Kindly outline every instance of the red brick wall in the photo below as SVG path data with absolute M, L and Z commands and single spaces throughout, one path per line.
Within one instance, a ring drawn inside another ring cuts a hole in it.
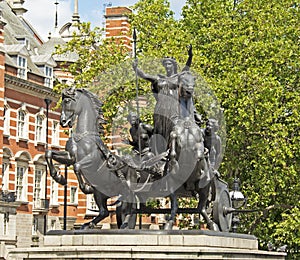
M 5 54 L 1 50 L 3 48 L 4 40 L 4 23 L 1 21 L 0 20 L 0 137 L 4 136 L 3 135 L 3 127 L 4 103 L 4 81 L 5 63 Z M 0 138 L 0 168 L 1 166 L 0 172 L 2 172 L 2 168 L 3 148 L 3 140 L 4 139 Z
M 114 37 L 117 43 L 119 44 L 127 47 L 129 51 L 132 49 L 131 44 L 130 25 L 128 20 L 128 16 L 132 11 L 132 10 L 126 7 L 107 7 L 106 10 L 106 37 L 109 38 Z

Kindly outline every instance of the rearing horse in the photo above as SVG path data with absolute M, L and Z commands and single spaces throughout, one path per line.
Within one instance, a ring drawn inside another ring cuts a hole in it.
M 168 228 L 170 228 L 175 219 L 175 216 L 178 208 L 177 201 L 177 197 L 192 197 L 198 195 L 198 204 L 197 209 L 208 225 L 209 229 L 219 231 L 218 225 L 211 220 L 206 211 L 206 207 L 211 188 L 213 184 L 214 175 L 209 166 L 206 149 L 204 146 L 204 142 L 201 129 L 199 127 L 193 120 L 187 117 L 179 120 L 171 133 L 171 140 L 169 168 L 168 169 L 170 174 L 174 175 L 174 179 L 178 176 L 187 176 L 184 184 L 174 191 L 170 190 L 171 206 L 171 215 Z
M 178 76 L 179 88 L 179 92 L 180 114 L 181 118 L 177 122 L 170 136 L 170 152 L 167 170 L 170 175 L 174 176 L 172 179 L 180 181 L 184 180 L 184 184 L 176 190 L 170 190 L 171 206 L 171 216 L 166 228 L 169 229 L 172 227 L 178 207 L 177 200 L 177 196 L 189 197 L 198 195 L 198 204 L 197 209 L 207 223 L 209 228 L 212 230 L 218 231 L 219 229 L 218 225 L 212 220 L 211 220 L 206 211 L 206 207 L 211 188 L 215 177 L 212 171 L 211 171 L 208 159 L 208 152 L 204 145 L 204 140 L 202 132 L 199 126 L 195 123 L 194 116 L 194 107 L 192 98 L 195 85 L 195 78 L 189 71 L 185 71 Z
M 72 165 L 78 180 L 80 189 L 86 194 L 93 194 L 97 205 L 99 209 L 99 215 L 90 222 L 83 225 L 83 228 L 93 228 L 96 224 L 109 215 L 107 207 L 107 200 L 111 197 L 121 194 L 125 199 L 132 195 L 130 188 L 130 179 L 134 177 L 135 171 L 127 171 L 128 166 L 111 154 L 101 139 L 99 134 L 103 129 L 102 125 L 104 122 L 102 110 L 102 104 L 96 95 L 84 89 L 67 88 L 62 95 L 62 109 L 60 121 L 61 126 L 71 128 L 76 123 L 75 131 L 66 143 L 65 151 L 55 151 L 47 150 L 45 156 L 52 177 L 60 184 L 66 185 L 66 181 L 62 175 L 58 174 L 53 164 L 53 160 L 66 165 Z

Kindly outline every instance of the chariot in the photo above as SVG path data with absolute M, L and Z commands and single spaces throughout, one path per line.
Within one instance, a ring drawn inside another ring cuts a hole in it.
M 62 127 L 73 127 L 76 122 L 72 136 L 68 140 L 64 151 L 47 150 L 45 155 L 51 176 L 59 183 L 63 185 L 67 184 L 63 176 L 59 174 L 54 166 L 54 160 L 68 166 L 72 165 L 78 180 L 80 189 L 86 194 L 93 194 L 100 213 L 91 221 L 84 224 L 82 228 L 93 228 L 96 224 L 109 215 L 107 202 L 110 197 L 118 196 L 122 206 L 117 208 L 118 219 L 122 222 L 119 228 L 135 228 L 136 214 L 145 212 L 149 213 L 149 208 L 141 207 L 137 208 L 137 203 L 144 205 L 148 198 L 169 197 L 171 202 L 171 207 L 170 211 L 162 210 L 152 210 L 157 213 L 169 212 L 170 216 L 165 225 L 165 229 L 171 229 L 178 212 L 200 213 L 210 230 L 229 232 L 231 228 L 232 214 L 232 203 L 227 183 L 221 179 L 218 173 L 211 165 L 209 158 L 209 152 L 204 143 L 203 129 L 198 126 L 193 118 L 191 97 L 193 89 L 193 76 L 188 72 L 184 72 L 179 75 L 179 89 L 182 93 L 180 104 L 181 109 L 185 109 L 186 113 L 178 117 L 172 127 L 165 150 L 159 153 L 153 151 L 158 144 L 154 142 L 145 156 L 139 155 L 139 160 L 132 156 L 119 156 L 110 152 L 101 138 L 103 120 L 102 103 L 96 95 L 85 89 L 68 88 L 63 91 L 62 98 L 62 108 L 60 122 Z M 198 206 L 193 209 L 178 209 L 177 197 L 194 197 L 198 199 Z

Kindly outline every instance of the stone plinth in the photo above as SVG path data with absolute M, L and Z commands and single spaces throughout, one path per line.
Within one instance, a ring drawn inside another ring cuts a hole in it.
M 256 238 L 250 235 L 226 233 L 198 230 L 185 231 L 179 230 L 170 231 L 144 230 L 93 230 L 89 231 L 50 231 L 44 240 L 44 246 L 37 248 L 31 248 L 27 250 L 18 248 L 13 250 L 8 253 L 7 259 L 212 259 L 285 259 L 285 253 L 270 252 L 258 250 L 258 243 Z

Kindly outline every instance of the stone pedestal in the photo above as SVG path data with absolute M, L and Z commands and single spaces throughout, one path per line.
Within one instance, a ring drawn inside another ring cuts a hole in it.
M 260 259 L 264 260 L 269 259 L 285 259 L 285 253 L 270 252 L 258 250 L 258 243 L 256 238 L 250 235 L 226 233 L 198 230 L 176 230 L 172 231 L 144 230 L 95 230 L 87 231 L 76 230 L 72 231 L 51 231 L 45 238 L 43 247 L 26 249 L 18 248 L 10 251 L 7 256 L 7 260 L 14 259 L 112 259 L 178 259 Z

